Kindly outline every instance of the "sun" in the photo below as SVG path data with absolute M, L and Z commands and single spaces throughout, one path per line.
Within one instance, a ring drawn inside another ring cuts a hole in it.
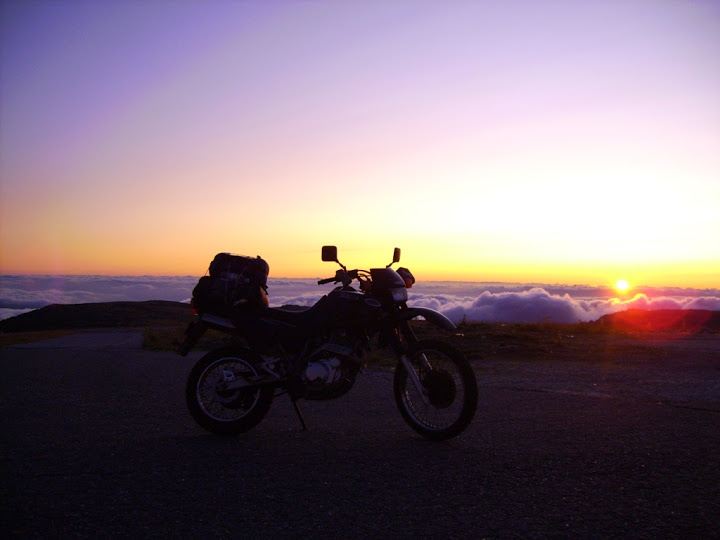
M 618 291 L 623 292 L 627 291 L 629 288 L 629 284 L 626 280 L 622 279 L 621 279 L 616 282 L 615 286 Z

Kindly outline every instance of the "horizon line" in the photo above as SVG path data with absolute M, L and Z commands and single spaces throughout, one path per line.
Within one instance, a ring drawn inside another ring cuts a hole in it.
M 532 286 L 530 285 L 561 287 L 584 287 L 600 289 L 615 289 L 614 285 L 610 283 L 595 285 L 587 283 L 550 282 L 534 281 L 516 281 L 440 279 L 419 280 L 418 285 L 425 283 L 451 283 L 513 285 Z M 207 274 L 207 270 L 204 274 L 109 274 L 105 273 L 93 274 L 76 274 L 30 273 L 0 273 L 0 278 L 21 277 L 62 277 L 85 278 L 95 277 L 118 278 L 187 278 L 198 279 Z M 641 284 L 637 285 L 631 284 L 628 293 L 638 289 L 674 289 L 704 291 L 720 291 L 720 285 L 709 287 L 698 287 L 674 285 L 653 285 Z M 272 277 L 268 276 L 268 280 L 308 280 L 323 279 L 320 275 L 308 277 L 294 277 L 286 276 Z

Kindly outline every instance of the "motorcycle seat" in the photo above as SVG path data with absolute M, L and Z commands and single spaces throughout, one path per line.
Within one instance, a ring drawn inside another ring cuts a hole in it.
M 283 306 L 278 308 L 268 308 L 264 311 L 263 315 L 278 321 L 295 326 L 303 325 L 314 317 L 313 310 L 313 306 Z

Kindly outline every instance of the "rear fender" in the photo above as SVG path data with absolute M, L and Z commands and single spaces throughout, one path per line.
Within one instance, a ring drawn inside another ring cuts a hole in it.
M 418 317 L 422 317 L 427 321 L 438 327 L 448 331 L 452 331 L 456 330 L 456 327 L 452 321 L 437 311 L 427 308 L 407 308 L 397 313 L 396 316 L 399 320 L 410 320 Z

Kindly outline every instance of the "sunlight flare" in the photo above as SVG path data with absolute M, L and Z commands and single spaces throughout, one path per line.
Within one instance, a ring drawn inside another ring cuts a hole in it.
M 630 287 L 628 282 L 624 279 L 620 279 L 616 282 L 615 287 L 618 291 L 622 293 L 626 292 L 629 288 Z

